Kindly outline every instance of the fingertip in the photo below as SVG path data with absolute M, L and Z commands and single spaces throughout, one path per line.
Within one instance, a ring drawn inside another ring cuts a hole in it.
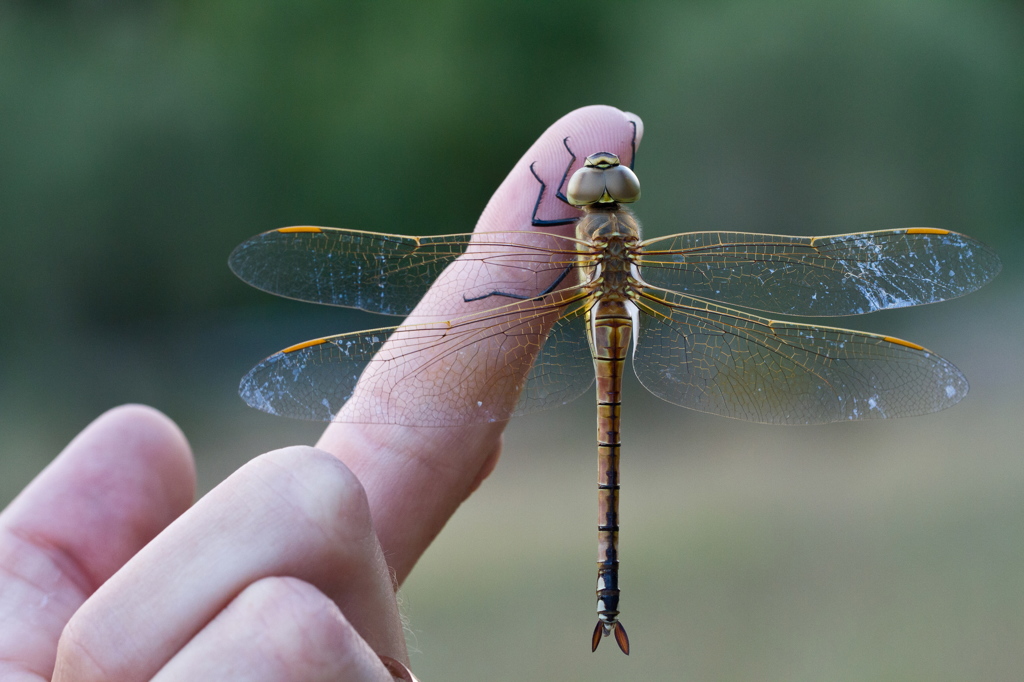
M 3 526 L 43 546 L 58 548 L 72 558 L 82 574 L 80 583 L 95 588 L 113 574 L 124 562 L 190 506 L 195 492 L 195 467 L 188 441 L 174 422 L 155 409 L 141 405 L 124 405 L 104 412 L 73 439 L 58 457 L 24 489 L 4 512 Z
M 91 423 L 83 433 L 96 429 L 104 431 L 104 439 L 116 438 L 125 446 L 156 467 L 155 472 L 166 485 L 170 496 L 169 502 L 173 507 L 182 511 L 190 505 L 195 496 L 196 482 L 195 462 L 189 441 L 176 422 L 156 408 L 141 404 L 125 404 L 110 409 Z
M 533 211 L 537 209 L 537 219 L 547 221 L 566 221 L 565 225 L 543 228 L 547 231 L 567 236 L 573 233 L 572 223 L 579 215 L 579 210 L 555 198 L 569 161 L 575 156 L 569 171 L 579 168 L 588 155 L 598 152 L 612 152 L 631 164 L 634 147 L 639 141 L 643 126 L 639 118 L 608 105 L 589 105 L 567 113 L 549 126 L 526 152 L 496 191 L 477 224 L 476 231 L 536 231 L 540 229 L 533 224 Z M 539 194 L 540 203 L 534 206 Z M 542 192 L 540 182 L 545 185 Z
M 551 126 L 552 129 L 562 125 L 581 128 L 597 139 L 605 139 L 611 146 L 606 149 L 587 151 L 584 155 L 599 151 L 609 151 L 620 153 L 623 145 L 627 147 L 633 142 L 633 134 L 635 126 L 635 143 L 638 147 L 642 137 L 644 128 L 642 120 L 639 116 L 631 112 L 621 110 L 613 106 L 597 104 L 585 106 L 568 113 Z M 618 145 L 619 151 L 614 148 Z
M 67 465 L 78 476 L 110 477 L 113 470 L 113 478 L 99 484 L 120 493 L 127 493 L 136 503 L 146 505 L 149 523 L 139 531 L 144 535 L 155 534 L 192 505 L 196 490 L 196 469 L 191 447 L 185 435 L 175 422 L 159 410 L 142 404 L 126 404 L 112 408 L 99 416 L 72 441 L 59 458 L 69 458 Z
M 636 127 L 636 145 L 639 147 L 644 131 L 644 125 L 642 119 L 633 112 L 625 111 L 623 113 Z

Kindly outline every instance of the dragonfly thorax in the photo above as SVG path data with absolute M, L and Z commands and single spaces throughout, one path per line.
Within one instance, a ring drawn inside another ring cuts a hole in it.
M 587 282 L 600 286 L 601 295 L 624 298 L 630 286 L 635 256 L 640 240 L 640 224 L 628 208 L 613 204 L 613 209 L 604 205 L 584 206 L 585 214 L 577 224 L 577 236 L 581 251 L 586 251 L 583 260 L 594 265 L 582 266 L 581 273 Z
M 614 241 L 620 241 L 632 246 L 640 241 L 640 224 L 634 214 L 628 208 L 614 204 L 597 204 L 583 207 L 585 212 L 578 222 L 576 228 L 576 236 L 578 240 L 598 245 L 604 248 L 607 243 Z
M 584 166 L 575 172 L 570 179 L 566 188 L 566 197 L 569 203 L 576 206 L 611 205 L 618 203 L 632 203 L 640 198 L 640 187 L 638 178 L 631 169 L 620 164 L 618 156 L 609 152 L 600 152 L 587 157 Z

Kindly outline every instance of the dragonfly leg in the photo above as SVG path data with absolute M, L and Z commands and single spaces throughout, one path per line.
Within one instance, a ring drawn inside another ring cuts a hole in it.
M 531 222 L 533 226 L 540 226 L 561 225 L 574 223 L 578 218 L 575 217 L 562 219 L 546 220 L 538 218 L 537 214 L 547 186 L 537 173 L 532 162 L 530 166 L 531 172 L 540 184 L 540 188 L 531 218 Z M 572 166 L 576 158 L 568 144 L 568 136 L 562 141 L 570 155 L 570 159 L 567 165 L 560 183 L 557 188 L 555 196 L 566 204 L 570 203 L 562 191 L 570 172 Z
M 571 264 L 562 271 L 559 276 L 548 288 L 536 295 L 528 296 L 498 291 L 493 291 L 487 294 L 475 297 L 467 297 L 464 295 L 464 302 L 471 302 L 485 299 L 494 296 L 506 297 L 518 300 L 535 300 L 539 301 L 545 296 L 553 292 L 572 270 L 575 265 Z

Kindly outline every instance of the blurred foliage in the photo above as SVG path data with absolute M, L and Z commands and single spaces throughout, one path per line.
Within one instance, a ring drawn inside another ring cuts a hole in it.
M 647 121 L 648 142 L 640 161 L 659 232 L 704 227 L 824 232 L 915 224 L 942 224 L 998 242 L 1021 222 L 1024 178 L 1024 22 L 1017 7 L 997 3 L 887 2 L 681 3 L 549 2 L 207 2 L 25 2 L 0 5 L 0 218 L 7 227 L 2 304 L 17 328 L 51 332 L 80 324 L 117 324 L 140 317 L 181 316 L 256 299 L 231 279 L 222 262 L 234 244 L 254 232 L 300 222 L 419 233 L 467 230 L 513 161 L 546 125 L 573 107 L 601 101 L 635 110 Z
M 232 279 L 225 257 L 246 236 L 282 225 L 309 223 L 415 233 L 466 231 L 517 157 L 548 124 L 574 107 L 604 101 L 641 114 L 647 131 L 638 166 L 646 187 L 640 214 L 651 234 L 696 229 L 738 229 L 810 234 L 928 224 L 961 230 L 994 244 L 1008 264 L 1004 281 L 1017 281 L 1024 198 L 1024 14 L 1018 5 L 998 2 L 870 1 L 855 4 L 801 0 L 781 2 L 561 2 L 240 2 L 67 2 L 0 3 L 0 218 L 6 242 L 0 254 L 4 355 L 0 363 L 0 415 L 48 417 L 58 402 L 78 420 L 123 400 L 147 400 L 185 419 L 203 419 L 195 394 L 232 401 L 234 378 L 279 344 L 268 328 L 318 321 L 311 335 L 334 330 L 343 318 L 267 297 Z
M 255 360 L 299 338 L 343 330 L 346 316 L 264 296 L 234 280 L 224 263 L 233 246 L 256 232 L 291 224 L 321 224 L 410 233 L 467 232 L 505 173 L 544 128 L 573 107 L 610 103 L 642 115 L 647 127 L 638 167 L 646 188 L 640 215 L 651 235 L 694 229 L 733 229 L 811 234 L 921 225 L 960 229 L 995 245 L 1009 266 L 1002 282 L 1017 281 L 1024 198 L 1024 14 L 1018 5 L 996 1 L 870 0 L 856 4 L 811 0 L 710 2 L 521 1 L 245 2 L 234 0 L 122 2 L 5 0 L 0 5 L 0 219 L 3 229 L 1 309 L 0 420 L 29 425 L 64 415 L 42 448 L 50 451 L 100 409 L 132 399 L 155 403 L 194 430 L 207 425 L 210 405 L 236 405 L 234 382 Z

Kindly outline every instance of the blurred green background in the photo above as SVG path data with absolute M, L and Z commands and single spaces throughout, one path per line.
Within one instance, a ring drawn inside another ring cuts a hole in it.
M 0 498 L 10 500 L 93 416 L 121 402 L 149 402 L 179 422 L 194 444 L 204 491 L 260 451 L 317 438 L 319 427 L 257 414 L 236 398 L 237 379 L 259 358 L 301 339 L 383 323 L 382 318 L 276 300 L 236 281 L 225 266 L 230 250 L 249 235 L 288 224 L 318 224 L 421 234 L 469 231 L 496 185 L 540 132 L 572 108 L 602 102 L 638 113 L 647 125 L 638 165 L 645 196 L 637 210 L 650 235 L 713 229 L 818 234 L 929 225 L 966 232 L 994 246 L 1005 262 L 997 282 L 964 300 L 840 322 L 921 342 L 958 364 L 972 382 L 971 396 L 949 412 L 914 419 L 808 428 L 763 427 L 677 410 L 626 386 L 622 556 L 623 616 L 634 646 L 628 659 L 607 643 L 594 655 L 587 647 L 593 620 L 595 474 L 592 401 L 512 423 L 499 469 L 453 520 L 403 588 L 415 669 L 424 680 L 684 679 L 689 680 L 1017 680 L 1024 672 L 1024 457 L 1021 271 L 1024 219 L 1024 11 L 1018 3 L 987 0 L 588 2 L 378 2 L 0 0 L 0 342 Z

